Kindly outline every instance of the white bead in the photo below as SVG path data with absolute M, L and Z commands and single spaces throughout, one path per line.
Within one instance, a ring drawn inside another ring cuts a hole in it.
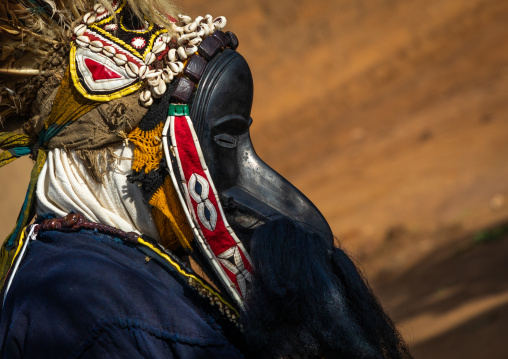
M 191 32 L 193 33 L 185 34 L 183 35 L 178 38 L 177 43 L 182 46 L 185 45 L 191 40 L 197 37 L 199 37 L 197 32 Z
M 149 65 L 155 61 L 156 60 L 156 56 L 153 52 L 149 52 L 145 55 L 144 62 L 145 60 L 145 64 Z
M 182 46 L 178 48 L 178 54 L 181 60 L 186 60 L 188 56 L 187 55 L 185 48 Z
M 105 55 L 109 57 L 113 57 L 116 53 L 116 51 L 114 47 L 110 46 L 105 46 L 103 49 L 104 56 Z
M 138 77 L 139 69 L 136 64 L 135 64 L 131 62 L 127 62 L 125 69 L 127 73 L 131 78 L 135 78 Z
M 87 36 L 78 36 L 76 39 L 76 43 L 81 47 L 85 47 L 85 48 L 89 46 L 90 40 Z
M 77 37 L 82 36 L 87 28 L 88 27 L 84 24 L 80 24 L 74 29 L 74 33 Z
M 213 22 L 212 24 L 208 25 L 210 24 L 202 24 L 201 27 L 203 28 L 204 34 L 203 33 L 202 37 L 206 37 L 207 36 L 212 32 L 210 28 L 210 26 L 213 26 Z
M 86 14 L 85 13 L 83 20 L 87 25 L 92 25 L 96 20 L 96 14 L 94 12 L 90 12 Z
M 127 58 L 124 54 L 118 53 L 113 58 L 113 59 L 118 66 L 122 66 L 126 64 L 127 62 Z

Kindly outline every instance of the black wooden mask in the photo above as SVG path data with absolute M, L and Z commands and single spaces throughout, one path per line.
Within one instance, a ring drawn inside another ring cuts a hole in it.
M 251 142 L 249 130 L 252 120 L 250 116 L 253 97 L 253 81 L 249 67 L 241 55 L 231 49 L 225 49 L 211 58 L 199 79 L 197 89 L 190 99 L 189 105 L 183 104 L 173 95 L 163 133 L 163 147 L 171 178 L 195 238 L 194 246 L 198 247 L 230 296 L 241 306 L 250 286 L 252 269 L 249 253 L 251 238 L 256 228 L 267 222 L 283 218 L 302 223 L 311 232 L 317 232 L 332 242 L 332 235 L 328 224 L 316 207 L 297 189 L 258 157 Z M 178 83 L 174 93 L 181 93 Z M 182 83 L 190 80 L 183 78 Z
M 229 223 L 248 250 L 251 236 L 255 228 L 268 221 L 283 217 L 306 224 L 312 230 L 320 232 L 326 236 L 332 238 L 330 227 L 318 209 L 294 186 L 259 158 L 255 151 L 250 137 L 249 128 L 252 123 L 250 116 L 253 98 L 253 79 L 247 63 L 241 55 L 229 49 L 216 57 L 209 63 L 200 83 L 191 107 L 190 115 L 208 167 Z

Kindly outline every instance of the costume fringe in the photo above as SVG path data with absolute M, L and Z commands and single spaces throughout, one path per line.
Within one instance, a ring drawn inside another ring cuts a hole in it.
M 115 160 L 119 159 L 119 156 L 115 155 L 114 150 L 111 146 L 106 148 L 96 149 L 82 149 L 74 150 L 76 155 L 85 165 L 86 170 L 89 175 L 98 183 L 102 184 L 104 178 L 107 173 L 109 167 Z
M 165 124 L 161 121 L 153 130 L 147 131 L 143 131 L 138 127 L 131 132 L 127 138 L 135 144 L 134 159 L 132 169 L 135 171 L 140 171 L 144 169 L 145 174 L 158 168 L 163 157 L 162 144 L 162 131 Z

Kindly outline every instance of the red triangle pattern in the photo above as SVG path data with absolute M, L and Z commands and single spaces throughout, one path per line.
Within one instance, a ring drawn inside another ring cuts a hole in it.
M 112 79 L 116 79 L 124 77 L 110 68 L 90 58 L 84 59 L 85 64 L 90 71 L 92 75 L 94 81 Z

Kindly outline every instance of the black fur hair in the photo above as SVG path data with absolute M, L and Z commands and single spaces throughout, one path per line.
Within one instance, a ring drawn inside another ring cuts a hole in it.
M 243 322 L 249 349 L 249 357 L 256 358 L 411 358 L 408 350 L 393 323 L 383 310 L 378 301 L 350 258 L 339 248 L 334 247 L 332 239 L 308 231 L 302 224 L 283 219 L 265 224 L 257 230 L 252 239 L 251 254 L 254 271 L 252 286 L 247 299 L 247 307 Z

